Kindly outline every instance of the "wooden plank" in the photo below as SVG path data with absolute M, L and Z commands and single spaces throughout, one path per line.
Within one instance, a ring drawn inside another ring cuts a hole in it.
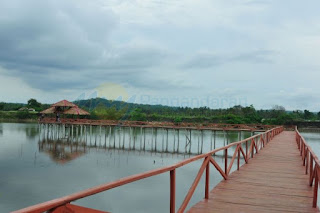
M 72 204 L 67 204 L 63 206 L 61 206 L 53 210 L 52 213 L 84 213 L 107 213 L 109 212 L 97 210 L 89 208 L 76 205 Z
M 222 181 L 209 193 L 209 199 L 204 199 L 192 207 L 189 212 L 257 212 L 319 212 L 319 208 L 312 208 L 313 200 L 313 188 L 309 186 L 309 176 L 304 174 L 306 169 L 303 164 L 295 139 L 295 132 L 285 132 L 273 138 L 263 149 L 237 171 L 233 172 L 227 179 Z

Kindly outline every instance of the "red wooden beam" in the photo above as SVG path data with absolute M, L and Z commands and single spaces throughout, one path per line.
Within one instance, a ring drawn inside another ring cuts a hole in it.
M 170 213 L 174 213 L 175 211 L 175 197 L 176 191 L 175 193 L 176 187 L 176 174 L 175 169 L 170 171 Z

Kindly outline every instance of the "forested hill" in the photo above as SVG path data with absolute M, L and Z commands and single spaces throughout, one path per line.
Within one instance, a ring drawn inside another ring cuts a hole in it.
M 194 108 L 186 107 L 173 107 L 158 105 L 150 105 L 129 103 L 118 101 L 112 101 L 101 98 L 96 98 L 92 99 L 75 101 L 74 103 L 80 107 L 90 112 L 90 119 L 132 120 L 143 121 L 170 121 L 178 123 L 181 122 L 199 122 L 222 123 L 249 123 L 278 124 L 294 124 L 298 122 L 309 121 L 320 121 L 320 113 L 314 113 L 307 110 L 286 111 L 284 107 L 276 106 L 269 110 L 256 110 L 253 105 L 244 107 L 240 105 L 225 109 L 211 109 L 207 107 Z M 22 103 L 8 103 L 0 102 L 0 119 L 37 119 L 37 113 L 49 107 L 51 105 L 40 103 L 35 99 L 30 99 L 26 104 Z M 37 112 L 18 111 L 21 107 L 33 108 Z
M 245 107 L 241 106 L 236 106 L 226 109 L 211 109 L 207 107 L 194 108 L 186 107 L 173 107 L 158 105 L 149 105 L 129 103 L 118 101 L 111 101 L 101 98 L 96 98 L 94 99 L 84 100 L 73 102 L 81 107 L 90 111 L 93 118 L 113 119 L 117 120 L 121 119 L 132 120 L 166 121 L 181 122 L 197 122 L 230 123 L 254 123 L 277 124 L 291 124 L 298 121 L 313 120 L 311 121 L 320 120 L 320 113 L 313 113 L 307 110 L 286 111 L 284 107 L 276 106 L 269 110 L 256 110 L 253 105 Z

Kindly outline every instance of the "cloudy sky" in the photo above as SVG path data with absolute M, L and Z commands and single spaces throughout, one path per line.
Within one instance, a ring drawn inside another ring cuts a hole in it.
M 105 0 L 0 0 L 0 101 L 13 102 L 25 102 L 32 97 L 42 102 L 50 103 L 63 99 L 73 100 L 98 96 L 102 97 L 123 99 L 138 103 L 198 106 L 206 105 L 212 108 L 229 107 L 236 104 L 248 105 L 252 104 L 258 108 L 270 108 L 274 105 L 281 105 L 289 109 L 306 109 L 320 112 L 320 5 L 319 1 L 266 0 Z

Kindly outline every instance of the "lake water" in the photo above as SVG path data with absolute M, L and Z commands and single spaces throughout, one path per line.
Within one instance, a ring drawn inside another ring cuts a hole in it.
M 207 152 L 213 147 L 220 147 L 232 142 L 251 136 L 250 132 L 230 132 L 226 135 L 221 131 L 216 132 L 216 144 L 211 144 L 213 132 L 209 131 L 192 131 L 192 137 L 191 154 L 185 153 L 186 134 L 190 138 L 189 133 L 182 130 L 179 133 L 179 143 L 177 132 L 169 131 L 159 129 L 156 134 L 151 128 L 141 134 L 140 129 L 119 128 L 103 129 L 101 135 L 99 128 L 93 129 L 91 137 L 89 129 L 84 133 L 74 140 L 68 141 L 64 138 L 70 132 L 63 132 L 63 136 L 59 136 L 59 140 L 55 139 L 55 134 L 44 129 L 39 130 L 39 124 L 5 123 L 0 123 L 0 212 L 8 212 L 63 196 L 101 184 L 113 181 L 120 178 L 173 164 L 201 152 L 202 136 L 203 140 L 202 152 Z M 97 209 L 114 212 L 169 212 L 169 172 L 160 175 L 135 182 L 74 202 L 76 204 Z M 176 170 L 176 207 L 179 208 L 203 161 L 199 160 Z M 320 133 L 301 132 L 306 140 L 320 157 Z M 189 207 L 204 198 L 204 178 L 203 176 L 190 202 Z M 223 179 L 213 167 L 210 171 L 210 185 L 211 189 Z M 224 163 L 223 158 L 215 156 L 216 161 L 223 167 Z M 233 154 L 232 150 L 228 150 L 229 155 Z M 167 136 L 168 138 L 168 147 L 166 151 Z
M 304 137 L 306 141 L 310 146 L 314 152 L 318 157 L 319 159 L 320 155 L 320 131 L 318 132 L 313 132 L 303 131 L 302 129 L 301 133 L 303 137 Z M 318 206 L 320 206 L 320 202 L 319 195 L 318 196 Z M 318 191 L 320 192 L 320 187 Z
M 301 131 L 302 136 L 304 137 L 306 141 L 311 147 L 317 156 L 320 157 L 320 131 L 318 132 L 309 132 Z
M 174 142 L 177 151 L 177 132 L 168 131 L 168 152 L 161 152 L 163 140 L 166 147 L 166 131 L 157 133 L 158 152 L 154 150 L 155 136 L 151 129 L 145 130 L 146 137 L 136 130 L 136 141 L 143 141 L 140 137 L 145 137 L 145 150 L 139 150 L 140 144 L 136 142 L 136 149 L 128 148 L 130 129 L 122 129 L 123 133 L 118 134 L 116 129 L 112 129 L 110 135 L 103 135 L 100 139 L 99 129 L 93 132 L 90 140 L 75 142 L 68 142 L 61 140 L 55 140 L 43 130 L 39 132 L 39 124 L 0 123 L 0 212 L 8 212 L 63 196 L 101 184 L 116 180 L 120 178 L 173 164 L 193 155 L 183 153 L 187 133 L 180 131 L 179 136 L 181 153 L 172 153 Z M 142 180 L 76 201 L 75 204 L 102 210 L 114 212 L 169 212 L 169 172 L 160 175 Z M 203 161 L 199 160 L 176 170 L 176 206 L 179 208 Z M 236 132 L 230 133 L 225 136 L 222 131 L 216 131 L 216 147 L 220 147 L 228 143 L 236 141 L 240 138 L 249 137 L 251 133 L 242 132 L 241 136 Z M 189 204 L 189 207 L 204 198 L 204 178 L 203 176 Z M 191 153 L 198 153 L 198 142 L 202 141 L 200 132 L 194 131 L 192 135 L 192 146 Z M 203 131 L 203 152 L 210 150 L 212 131 Z M 213 167 L 210 171 L 210 185 L 211 189 L 223 179 Z M 223 166 L 223 159 L 216 155 L 216 161 Z M 126 149 L 121 149 L 123 141 Z M 227 154 L 232 155 L 232 149 Z

